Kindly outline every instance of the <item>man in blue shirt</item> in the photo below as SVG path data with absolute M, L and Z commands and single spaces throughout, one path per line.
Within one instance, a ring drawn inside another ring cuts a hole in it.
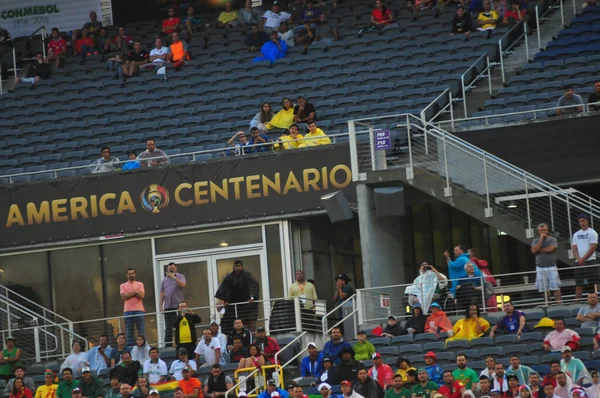
M 272 397 L 272 393 L 277 392 L 278 392 L 280 397 L 285 398 L 289 398 L 289 396 L 288 392 L 278 387 L 277 388 L 277 384 L 274 379 L 270 379 L 267 384 L 267 389 L 261 393 L 259 394 L 257 398 L 270 398 Z
M 250 139 L 247 143 L 245 149 L 245 153 L 256 153 L 267 152 L 271 151 L 271 145 L 267 144 L 272 143 L 272 139 L 268 136 L 263 133 L 256 127 L 252 127 L 250 131 L 251 135 Z
M 97 373 L 101 370 L 106 368 L 111 364 L 110 360 L 112 348 L 108 346 L 108 335 L 101 335 L 99 338 L 99 344 L 88 351 L 88 360 L 91 370 Z
M 506 315 L 498 320 L 497 324 L 494 326 L 492 328 L 489 336 L 493 338 L 496 331 L 500 329 L 506 334 L 515 334 L 515 333 L 519 336 L 524 332 L 528 331 L 525 324 L 526 320 L 525 315 L 522 311 L 516 310 L 511 302 L 505 302 L 503 305 L 503 310 Z
M 455 260 L 453 261 L 450 260 L 450 256 L 448 250 L 444 250 L 444 256 L 447 262 L 448 268 L 449 279 L 452 285 L 450 289 L 451 293 L 454 295 L 456 290 L 456 286 L 459 284 L 459 280 L 467 276 L 466 268 L 466 264 L 470 262 L 470 257 L 465 246 L 459 245 L 454 248 L 454 254 Z M 482 275 L 478 267 L 474 265 L 475 276 L 480 276 Z
M 338 354 L 345 348 L 352 349 L 348 342 L 343 340 L 341 331 L 339 327 L 334 327 L 331 331 L 331 340 L 325 343 L 325 345 L 322 354 L 325 357 L 331 358 L 334 362 L 334 366 L 341 364 L 341 359 Z
M 318 352 L 317 346 L 314 342 L 310 342 L 307 347 L 308 351 L 308 356 L 304 357 L 301 364 L 301 375 L 303 378 L 314 377 L 319 378 L 322 372 L 322 366 L 323 354 Z

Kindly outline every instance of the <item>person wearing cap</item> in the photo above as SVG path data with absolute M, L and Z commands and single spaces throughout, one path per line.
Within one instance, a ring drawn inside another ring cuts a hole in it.
M 367 360 L 371 359 L 372 355 L 376 352 L 375 348 L 372 343 L 367 340 L 366 332 L 364 330 L 360 330 L 357 334 L 357 342 L 352 347 L 354 351 L 355 355 L 355 359 L 360 361 Z
M 298 269 L 295 273 L 295 281 L 290 287 L 288 291 L 288 297 L 299 297 L 300 301 L 303 305 L 305 309 L 313 311 L 314 307 L 314 302 L 318 299 L 315 287 L 314 285 L 306 280 L 305 277 L 304 271 Z
M 61 398 L 70 398 L 72 395 L 72 390 L 80 386 L 80 381 L 73 378 L 73 372 L 70 368 L 66 368 L 62 370 L 63 380 L 59 382 L 57 388 L 56 393 L 56 397 Z
M 544 350 L 549 351 L 556 352 L 560 351 L 562 347 L 569 346 L 573 350 L 579 349 L 581 340 L 578 333 L 570 329 L 566 328 L 564 320 L 561 318 L 556 318 L 554 321 L 554 331 L 550 332 L 544 339 Z
M 510 363 L 509 368 L 505 371 L 506 375 L 516 375 L 518 379 L 518 383 L 521 385 L 526 385 L 529 381 L 529 376 L 535 372 L 534 370 L 527 366 L 520 364 L 520 360 L 519 356 L 515 354 L 511 354 L 509 359 Z
M 544 294 L 549 301 L 550 299 L 549 294 L 551 291 L 558 305 L 562 304 L 562 296 L 560 288 L 561 282 L 557 266 L 556 250 L 558 246 L 557 239 L 549 235 L 549 226 L 545 223 L 540 223 L 537 227 L 539 237 L 532 240 L 531 251 L 535 255 L 536 273 L 536 287 L 540 293 Z
M 494 335 L 498 329 L 502 330 L 506 334 L 517 334 L 517 336 L 521 336 L 523 332 L 527 332 L 528 330 L 526 326 L 526 318 L 523 312 L 514 308 L 512 302 L 508 301 L 503 304 L 502 308 L 506 315 L 498 319 L 497 324 L 492 327 L 490 333 L 489 337 L 494 337 Z
M 353 390 L 352 386 L 352 382 L 351 382 L 347 380 L 342 380 L 344 381 L 340 382 L 342 394 L 344 398 L 365 398 L 360 394 Z
M 394 373 L 391 367 L 384 363 L 379 353 L 373 353 L 372 356 L 373 365 L 368 371 L 368 376 L 377 382 L 384 389 L 393 384 L 393 379 Z
M 184 301 L 184 294 L 183 290 L 186 286 L 186 279 L 184 275 L 177 272 L 177 266 L 174 262 L 170 262 L 167 266 L 167 269 L 161 283 L 160 294 L 160 309 L 164 312 L 165 328 L 165 344 L 169 347 L 172 343 L 174 319 L 177 315 L 177 311 L 180 303 Z M 196 340 L 191 341 L 195 342 Z
M 89 350 L 87 354 L 90 369 L 97 373 L 101 370 L 106 369 L 110 364 L 110 357 L 112 349 L 108 343 L 108 335 L 104 334 L 99 336 L 99 341 L 97 345 Z
M 423 308 L 422 310 L 421 304 L 417 303 L 412 306 L 411 315 L 406 321 L 404 327 L 409 334 L 419 334 L 424 332 L 427 318 L 423 313 Z
M 444 256 L 447 263 L 451 285 L 450 292 L 454 295 L 456 291 L 456 288 L 460 280 L 467 277 L 466 266 L 470 261 L 470 257 L 465 246 L 463 245 L 457 245 L 454 249 L 454 254 L 455 260 L 451 261 L 448 250 L 444 250 Z M 481 277 L 482 275 L 479 269 L 475 265 L 474 270 L 474 277 Z
M 157 347 L 152 347 L 149 352 L 150 356 L 150 360 L 146 361 L 143 366 L 143 374 L 147 378 L 151 385 L 166 381 L 168 377 L 168 370 L 167 366 L 165 362 L 159 358 L 159 351 Z
M 597 284 L 599 280 L 598 275 L 598 267 L 591 267 L 581 268 L 581 267 L 599 264 L 596 262 L 596 252 L 598 245 L 598 235 L 596 231 L 589 227 L 589 216 L 586 214 L 579 214 L 578 221 L 581 229 L 574 234 L 572 238 L 571 247 L 575 261 L 575 277 L 576 289 L 575 300 L 579 301 L 582 297 L 585 279 L 587 279 L 589 285 Z
M 267 388 L 256 397 L 259 398 L 269 398 L 273 397 L 275 393 L 279 395 L 275 395 L 276 397 L 289 398 L 290 396 L 287 391 L 284 390 L 278 387 L 276 381 L 273 379 L 269 379 L 267 383 Z
M 561 362 L 561 371 L 569 375 L 575 384 L 580 385 L 586 384 L 591 382 L 590 374 L 583 362 L 579 359 L 573 357 L 571 347 L 567 346 L 563 346 L 561 350 L 562 359 Z
M 286 390 L 290 396 L 293 395 L 294 391 L 294 389 L 298 384 L 297 382 L 293 381 L 291 383 L 287 385 Z
M 444 381 L 443 379 L 444 373 L 443 369 L 436 363 L 437 359 L 436 354 L 432 351 L 430 351 L 425 354 L 424 359 L 426 365 L 424 369 L 427 371 L 429 379 L 434 382 L 441 386 Z
M 331 338 L 330 341 L 326 342 L 323 349 L 323 353 L 324 357 L 328 357 L 333 361 L 333 365 L 337 366 L 341 361 L 339 354 L 343 350 L 352 349 L 348 342 L 344 341 L 341 331 L 340 327 L 332 327 L 330 334 Z
M 412 397 L 415 398 L 418 394 L 426 398 L 432 398 L 437 393 L 439 388 L 438 384 L 430 380 L 429 379 L 427 371 L 423 368 L 418 370 L 418 381 L 412 389 Z
M 182 300 L 182 301 L 178 303 L 178 311 L 171 319 L 171 327 L 175 328 L 175 342 L 178 351 L 182 348 L 186 349 L 189 358 L 193 358 L 197 340 L 198 340 L 196 332 L 196 324 L 201 323 L 201 317 L 190 310 L 186 302 Z
M 320 376 L 319 377 L 319 381 L 331 384 L 335 381 L 336 377 L 335 376 L 335 369 L 332 360 L 328 357 L 324 357 L 322 363 L 322 371 Z
M 172 362 L 169 373 L 175 380 L 179 381 L 183 379 L 182 370 L 185 368 L 189 368 L 191 377 L 193 376 L 197 369 L 197 365 L 195 361 L 189 359 L 187 350 L 183 346 L 177 350 L 178 355 L 178 359 Z
M 475 394 L 475 398 L 481 398 L 485 396 L 489 396 L 491 392 L 491 385 L 490 380 L 487 376 L 483 375 L 480 375 L 478 385 L 474 392 Z
M 286 12 L 281 10 L 281 5 L 280 7 L 279 1 L 274 1 L 271 10 L 267 10 L 263 15 L 260 24 L 260 30 L 264 31 L 269 34 L 274 31 L 278 31 L 282 22 L 286 22 L 292 23 L 292 15 Z
M 383 331 L 382 336 L 393 337 L 408 334 L 407 330 L 401 326 L 396 317 L 392 315 L 390 315 L 387 320 L 387 324 Z
M 221 300 L 225 311 L 221 323 L 223 333 L 228 334 L 231 330 L 231 325 L 236 321 L 236 317 L 240 318 L 247 324 L 250 329 L 254 330 L 254 324 L 258 316 L 258 305 L 255 301 L 259 299 L 259 294 L 260 286 L 252 273 L 245 271 L 241 260 L 236 259 L 233 264 L 233 271 L 227 275 L 221 283 L 215 294 L 215 298 Z M 251 343 L 250 340 L 246 345 Z
M 448 370 L 443 372 L 443 382 L 439 389 L 439 394 L 441 394 L 447 398 L 461 398 L 466 391 L 464 384 L 459 380 L 455 380 L 452 374 L 452 371 Z
M 149 392 L 149 396 L 153 398 L 155 398 L 159 396 L 160 396 L 160 395 L 159 391 L 155 389 L 151 389 Z
M 204 398 L 211 398 L 224 397 L 227 391 L 233 388 L 234 384 L 232 379 L 223 372 L 220 364 L 216 363 L 217 364 L 212 365 L 211 374 L 206 380 L 204 384 Z
M 39 398 L 54 397 L 56 393 L 58 386 L 55 382 L 55 378 L 54 374 L 50 369 L 46 369 L 44 375 L 44 384 L 38 387 L 35 394 L 35 398 Z
M 82 389 L 79 387 L 77 387 L 73 389 L 72 393 L 71 393 L 73 398 L 82 398 L 83 396 Z M 13 397 L 16 398 L 21 398 L 19 397 Z
M 335 378 L 333 384 L 338 384 L 342 380 L 348 380 L 352 382 L 356 381 L 358 377 L 358 371 L 366 367 L 360 362 L 354 359 L 354 352 L 350 346 L 341 350 L 338 355 L 341 360 L 340 364 L 336 366 L 335 373 Z
M 477 373 L 472 369 L 467 366 L 467 356 L 461 353 L 456 356 L 456 363 L 458 368 L 453 371 L 453 375 L 456 380 L 460 380 L 465 386 L 468 390 L 472 390 L 477 388 L 477 384 L 479 380 Z
M 366 368 L 358 369 L 357 379 L 353 385 L 353 390 L 366 398 L 384 398 L 384 390 L 380 384 L 374 379 L 370 377 L 368 372 Z
M 341 304 L 347 299 L 355 294 L 355 289 L 348 284 L 352 280 L 344 273 L 335 276 L 336 285 L 335 292 L 333 297 L 333 301 L 336 306 Z M 341 308 L 340 311 L 341 314 Z
M 393 377 L 393 381 L 392 388 L 387 389 L 385 393 L 385 398 L 412 398 L 412 392 L 403 385 L 403 376 L 397 373 Z
M 209 327 L 213 339 L 216 339 L 219 343 L 221 347 L 222 354 L 226 353 L 228 352 L 227 343 L 227 337 L 224 333 L 220 332 L 220 330 L 219 323 L 215 320 L 211 320 Z
M 80 387 L 82 391 L 83 396 L 87 398 L 95 398 L 104 397 L 104 392 L 103 383 L 93 376 L 90 368 L 85 366 L 82 370 L 82 379 L 80 383 Z
M 452 323 L 449 319 L 444 311 L 442 310 L 440 305 L 436 301 L 430 305 L 430 315 L 427 319 L 425 325 L 425 333 L 434 333 L 438 334 L 443 332 L 447 332 L 452 330 Z
M 417 369 L 416 368 L 411 366 L 411 362 L 406 358 L 402 357 L 398 357 L 396 361 L 396 364 L 398 368 L 396 374 L 401 376 L 403 382 L 406 382 L 407 380 L 408 371 L 412 370 L 416 371 Z
M 193 377 L 193 370 L 191 366 L 186 366 L 181 369 L 182 378 L 178 382 L 178 386 L 181 388 L 185 398 L 198 398 L 202 390 L 202 383 L 197 378 Z
M 302 359 L 301 366 L 301 378 L 319 378 L 322 372 L 322 368 L 323 354 L 319 352 L 317 347 L 314 342 L 309 342 L 307 346 L 308 355 Z
M 9 380 L 6 385 L 5 390 L 5 394 L 7 397 L 11 393 L 13 386 L 14 381 L 16 378 L 20 378 L 23 380 L 24 386 L 28 388 L 33 392 L 35 391 L 35 383 L 33 379 L 25 374 L 25 368 L 21 365 L 16 365 L 14 372 L 14 377 Z
M 218 340 L 212 338 L 212 334 L 210 330 L 207 329 L 203 331 L 203 338 L 199 342 L 194 352 L 197 368 L 201 367 L 201 359 L 205 360 L 202 366 L 211 366 L 215 364 L 224 364 L 225 362 L 222 353 L 220 344 Z
M 279 352 L 280 348 L 277 342 L 274 338 L 266 335 L 265 327 L 260 327 L 257 329 L 255 343 L 258 347 L 262 353 L 265 359 L 269 361 L 271 364 L 275 364 L 275 360 L 274 358 L 276 353 Z
M 88 357 L 86 352 L 82 350 L 82 345 L 80 341 L 74 340 L 72 344 L 72 352 L 64 361 L 61 365 L 59 372 L 66 368 L 72 368 L 74 377 L 80 377 L 82 373 L 82 367 L 89 367 Z
M 332 394 L 331 388 L 333 387 L 327 383 L 321 383 L 317 388 L 320 394 L 321 394 L 321 398 L 329 398 Z

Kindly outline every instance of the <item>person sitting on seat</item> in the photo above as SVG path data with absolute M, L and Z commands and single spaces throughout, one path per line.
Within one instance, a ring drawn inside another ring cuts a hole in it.
M 425 333 L 434 333 L 438 334 L 443 332 L 447 332 L 452 330 L 452 324 L 444 311 L 442 310 L 440 305 L 436 301 L 430 305 L 430 316 L 427 318 L 425 326 Z
M 171 36 L 171 41 L 172 43 L 169 47 L 169 59 L 172 63 L 172 67 L 173 66 L 177 72 L 191 59 L 188 51 L 188 47 L 187 43 L 181 40 L 178 33 L 173 33 Z
M 50 39 L 48 43 L 48 55 L 45 61 L 49 63 L 53 60 L 55 68 L 59 68 L 62 63 L 64 58 L 66 55 L 67 45 L 68 45 L 66 40 L 60 36 L 58 28 L 53 28 L 52 30 Z
M 278 32 L 272 32 L 270 37 L 270 41 L 266 42 L 261 48 L 259 57 L 254 58 L 252 62 L 269 61 L 271 65 L 278 59 L 286 57 L 288 49 L 288 44 L 284 41 L 279 39 Z
M 478 338 L 484 335 L 489 330 L 490 326 L 489 322 L 480 316 L 480 310 L 478 306 L 471 303 L 465 311 L 465 317 L 457 321 L 452 330 L 453 335 L 446 340 L 446 343 L 457 340 L 470 340 Z
M 162 21 L 162 33 L 165 35 L 171 35 L 172 33 L 179 32 L 179 29 L 181 21 L 179 17 L 176 16 L 176 10 L 171 6 L 168 10 L 168 18 Z
M 525 324 L 526 320 L 525 315 L 522 311 L 516 310 L 511 302 L 505 302 L 503 305 L 503 309 L 506 315 L 498 320 L 497 324 L 493 326 L 490 332 L 489 336 L 493 338 L 495 334 L 495 332 L 499 329 L 506 334 L 511 334 L 516 333 L 519 337 L 524 332 L 528 331 Z
M 31 89 L 34 89 L 36 85 L 40 80 L 47 79 L 50 75 L 51 69 L 49 64 L 45 62 L 41 53 L 37 53 L 35 62 L 28 67 L 25 77 L 15 79 L 15 85 L 16 85 L 22 82 L 32 84 Z
M 240 369 L 253 367 L 257 369 L 261 369 L 261 367 L 265 365 L 265 358 L 261 353 L 258 345 L 254 344 L 249 344 L 247 351 L 247 357 L 240 360 L 238 368 Z
M 365 330 L 360 330 L 357 334 L 357 342 L 352 348 L 355 354 L 355 359 L 359 361 L 367 360 L 371 359 L 372 355 L 376 352 L 375 348 L 372 343 L 367 340 L 367 336 Z
M 327 145 L 331 144 L 331 140 L 321 129 L 317 127 L 316 121 L 312 121 L 308 123 L 308 128 L 309 132 L 304 137 L 303 145 L 308 147 L 315 146 Z
M 478 23 L 479 27 L 477 30 L 482 31 L 488 31 L 488 37 L 490 36 L 492 31 L 496 28 L 498 18 L 499 18 L 497 11 L 491 9 L 491 5 L 489 0 L 483 1 L 483 6 L 484 10 L 479 13 L 478 19 Z
M 544 349 L 547 351 L 558 352 L 565 346 L 569 346 L 574 351 L 579 349 L 581 340 L 579 334 L 571 329 L 567 329 L 562 318 L 556 318 L 554 321 L 554 330 L 547 335 L 544 340 Z M 597 342 L 598 335 L 594 339 L 594 346 L 597 351 Z
M 406 329 L 402 327 L 395 316 L 390 315 L 387 320 L 387 324 L 383 331 L 382 336 L 393 337 L 402 335 L 406 335 L 407 333 Z

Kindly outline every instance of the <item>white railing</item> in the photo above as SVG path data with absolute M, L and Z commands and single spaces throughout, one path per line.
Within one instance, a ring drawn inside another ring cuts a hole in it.
M 535 6 L 535 20 L 537 27 L 537 35 L 538 47 L 539 51 L 543 50 L 541 38 L 541 23 L 547 20 L 549 18 L 547 16 L 554 10 L 558 8 L 560 9 L 561 17 L 561 22 L 562 26 L 565 26 L 565 20 L 564 11 L 563 0 L 553 1 L 555 0 L 542 0 Z M 576 16 L 577 11 L 576 6 L 575 0 L 573 0 L 573 16 Z M 542 12 L 542 7 L 546 7 Z
M 356 317 L 357 313 L 356 302 L 356 295 L 352 295 L 341 303 L 335 307 L 330 311 L 323 317 L 322 322 L 323 337 L 326 339 L 333 328 L 337 327 L 343 323 L 346 320 L 352 317 L 354 324 L 354 330 L 357 330 L 357 326 Z M 328 318 L 333 315 L 341 311 L 343 307 L 348 306 L 348 304 L 351 304 L 353 309 L 347 316 L 343 317 L 331 326 L 328 326 Z
M 499 39 L 498 43 L 500 63 L 502 82 L 505 83 L 506 81 L 505 77 L 504 58 L 517 44 L 519 44 L 522 38 L 525 46 L 526 60 L 529 60 L 528 24 L 528 23 L 526 19 L 516 24 Z M 517 30 L 523 28 L 523 32 L 517 37 L 510 41 L 517 32 Z M 491 93 L 491 80 L 490 82 L 490 95 Z M 465 109 L 465 117 L 467 117 L 466 108 Z M 508 40 L 508 43 L 503 43 Z M 539 35 L 539 28 L 538 33 Z
M 453 111 L 453 100 L 452 93 L 449 88 L 441 93 L 428 105 L 422 110 L 420 114 L 421 120 L 424 125 L 426 124 L 433 123 L 440 116 L 448 112 L 451 120 L 454 118 Z M 446 104 L 440 108 L 438 112 L 430 118 L 427 117 L 427 112 L 441 101 L 444 97 L 448 97 Z M 464 102 L 464 96 L 463 99 Z
M 488 79 L 488 90 L 490 95 L 492 94 L 491 67 L 489 57 L 487 54 L 482 54 L 461 76 L 461 81 L 462 95 L 464 114 L 466 118 L 468 116 L 467 109 L 467 103 L 466 94 L 468 90 L 475 86 L 476 82 L 481 78 L 487 75 Z M 476 71 L 479 63 L 485 61 L 486 65 L 476 77 L 471 81 L 467 84 L 465 84 L 465 78 L 472 70 Z

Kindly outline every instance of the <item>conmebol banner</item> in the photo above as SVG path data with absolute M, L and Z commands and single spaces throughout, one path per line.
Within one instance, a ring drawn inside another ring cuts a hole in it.
M 67 31 L 80 28 L 84 23 L 89 21 L 89 15 L 90 11 L 95 11 L 98 16 L 98 21 L 102 20 L 99 0 L 2 0 L 0 3 L 0 27 L 7 30 L 13 38 L 30 35 L 39 28 L 43 26 L 47 28 L 49 33 L 50 29 L 56 27 L 63 31 Z

